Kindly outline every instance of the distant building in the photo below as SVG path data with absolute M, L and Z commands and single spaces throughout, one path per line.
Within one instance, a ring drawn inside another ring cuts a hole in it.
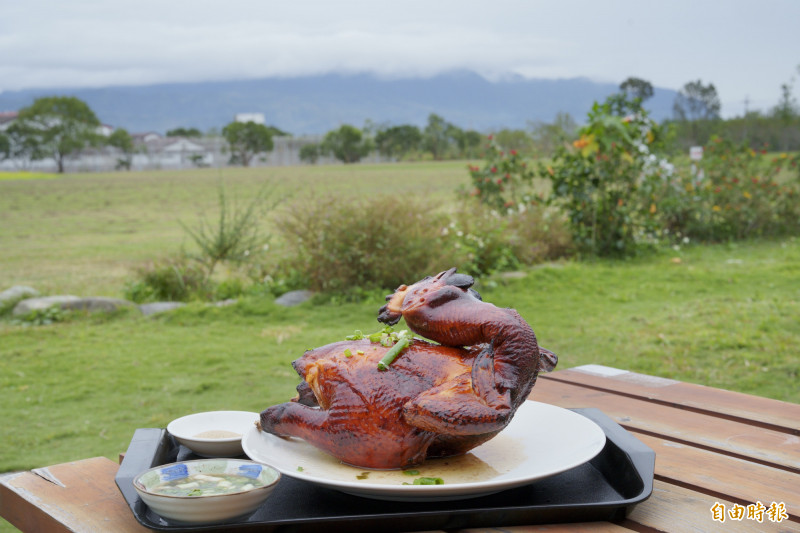
M 111 126 L 106 124 L 102 124 L 96 128 L 96 133 L 103 136 L 108 137 L 111 135 L 114 130 L 115 129 Z
M 135 144 L 144 144 L 157 141 L 163 138 L 159 133 L 153 132 L 145 132 L 143 133 L 135 133 L 131 135 L 132 139 Z
M 265 117 L 264 113 L 239 113 L 235 115 L 235 122 L 240 122 L 244 123 L 251 122 L 258 124 L 264 125 L 266 124 Z
M 0 131 L 4 131 L 16 120 L 18 116 L 18 112 L 14 111 L 2 111 L 0 114 Z

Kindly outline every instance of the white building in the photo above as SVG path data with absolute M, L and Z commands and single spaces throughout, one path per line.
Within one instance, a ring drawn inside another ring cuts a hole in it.
M 262 113 L 237 113 L 234 118 L 235 122 L 239 122 L 244 123 L 251 122 L 262 125 L 266 125 L 265 115 Z

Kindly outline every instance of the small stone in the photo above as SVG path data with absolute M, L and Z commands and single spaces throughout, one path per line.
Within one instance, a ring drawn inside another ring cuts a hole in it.
M 89 312 L 108 312 L 113 311 L 125 306 L 134 306 L 132 302 L 122 299 L 103 297 L 87 297 L 61 304 L 61 308 L 67 310 L 81 310 Z
M 17 285 L 0 292 L 0 306 L 3 306 L 7 302 L 14 302 L 26 298 L 38 297 L 40 294 L 37 290 L 29 286 Z
M 139 309 L 143 315 L 147 316 L 159 313 L 170 311 L 186 305 L 184 302 L 154 302 L 139 305 Z
M 77 296 L 69 295 L 55 295 L 57 296 L 38 297 L 25 299 L 17 303 L 12 312 L 13 316 L 23 316 L 35 311 L 45 310 L 55 306 L 63 308 L 64 304 L 68 304 L 80 300 Z
M 297 290 L 295 291 L 290 291 L 282 295 L 275 300 L 276 304 L 288 307 L 292 307 L 303 303 L 313 297 L 314 292 L 306 290 Z

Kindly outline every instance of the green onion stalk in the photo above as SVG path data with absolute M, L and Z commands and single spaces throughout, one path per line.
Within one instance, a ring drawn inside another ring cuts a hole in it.
M 398 340 L 386 353 L 382 359 L 378 363 L 377 367 L 379 371 L 383 371 L 388 370 L 389 366 L 399 355 L 402 351 L 410 345 L 410 338 L 402 335 Z

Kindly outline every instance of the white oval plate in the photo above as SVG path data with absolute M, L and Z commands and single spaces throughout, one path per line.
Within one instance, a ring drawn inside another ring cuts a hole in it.
M 300 439 L 279 437 L 250 428 L 241 441 L 244 451 L 252 460 L 271 465 L 285 475 L 350 494 L 374 499 L 400 501 L 443 501 L 478 497 L 525 485 L 537 480 L 562 472 L 591 460 L 605 445 L 605 433 L 596 423 L 572 411 L 543 403 L 526 401 L 517 411 L 511 423 L 493 439 L 460 457 L 429 460 L 414 469 L 419 473 L 409 474 L 399 470 L 368 470 L 342 464 L 335 458 Z M 444 485 L 404 485 L 419 477 L 441 477 Z

